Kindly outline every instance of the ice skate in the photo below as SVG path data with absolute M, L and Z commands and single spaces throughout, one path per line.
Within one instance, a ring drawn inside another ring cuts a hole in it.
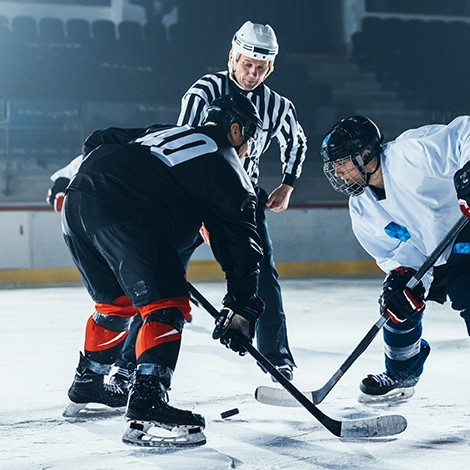
M 130 385 L 130 373 L 128 369 L 123 367 L 116 367 L 116 370 L 112 371 L 109 377 L 108 383 L 111 385 L 115 385 L 119 387 L 124 390 L 128 390 Z
M 157 377 L 148 375 L 138 375 L 131 387 L 126 417 L 128 424 L 122 438 L 123 442 L 127 444 L 148 447 L 196 446 L 206 444 L 206 438 L 202 431 L 206 425 L 203 417 L 190 411 L 177 409 L 168 405 L 168 397 L 166 391 Z
M 293 379 L 293 367 L 288 364 L 284 364 L 279 366 L 275 366 L 276 368 L 287 380 L 292 381 Z M 271 378 L 274 383 L 278 383 L 278 382 L 275 378 L 271 376 Z
M 280 372 L 287 380 L 291 381 L 293 380 L 294 370 L 293 366 L 289 364 L 284 364 L 280 365 L 275 365 L 276 370 Z M 259 364 L 258 365 L 265 374 L 268 374 L 268 371 L 264 367 Z M 278 381 L 272 376 L 271 375 L 271 379 L 274 383 L 278 383 Z
M 80 353 L 80 360 L 76 372 L 74 380 L 68 392 L 68 396 L 71 402 L 66 408 L 63 413 L 63 417 L 73 417 L 91 415 L 96 416 L 101 414 L 118 413 L 123 412 L 127 402 L 128 391 L 117 385 L 111 384 L 105 382 L 105 373 L 93 372 L 92 368 L 97 370 L 101 365 L 91 360 Z
M 361 393 L 358 399 L 359 403 L 368 403 L 366 404 L 393 402 L 404 400 L 410 398 L 414 395 L 415 391 L 414 387 L 417 383 L 419 378 L 403 380 L 392 379 L 386 372 L 376 375 L 370 374 L 362 380 L 360 387 Z

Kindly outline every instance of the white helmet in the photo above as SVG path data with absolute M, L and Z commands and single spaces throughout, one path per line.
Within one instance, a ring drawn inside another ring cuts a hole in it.
M 234 60 L 238 60 L 240 54 L 244 55 L 253 59 L 271 61 L 273 62 L 278 52 L 278 45 L 276 36 L 274 31 L 270 25 L 264 25 L 247 21 L 243 25 L 234 35 L 232 41 L 232 51 Z

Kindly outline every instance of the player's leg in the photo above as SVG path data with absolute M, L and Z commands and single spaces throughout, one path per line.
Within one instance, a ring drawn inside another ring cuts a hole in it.
M 137 336 L 136 347 L 137 367 L 134 380 L 131 386 L 126 418 L 130 420 L 157 422 L 166 426 L 194 426 L 202 428 L 206 425 L 202 416 L 170 406 L 167 392 L 170 388 L 173 374 L 176 367 L 180 349 L 183 329 L 186 320 L 189 316 L 190 307 L 188 297 L 176 297 L 153 302 L 141 307 L 143 319 L 143 324 Z
M 418 314 L 401 323 L 395 323 L 390 320 L 385 324 L 383 329 L 385 360 L 385 372 L 376 375 L 372 374 L 363 379 L 360 385 L 361 391 L 367 396 L 379 399 L 391 397 L 411 397 L 414 393 L 414 388 L 423 372 L 425 361 L 430 351 L 430 346 L 422 337 L 422 314 Z
M 126 296 L 116 279 L 114 273 L 100 252 L 91 242 L 82 222 L 81 213 L 83 209 L 83 198 L 81 194 L 73 192 L 65 199 L 63 214 L 64 238 L 67 245 L 84 283 L 90 295 L 95 301 L 95 311 L 88 319 L 85 332 L 84 352 L 80 353 L 80 357 L 74 380 L 68 392 L 69 397 L 73 403 L 84 404 L 91 402 L 101 403 L 113 407 L 125 406 L 127 399 L 127 390 L 107 384 L 105 379 L 119 353 L 128 330 L 130 321 L 137 311 Z M 100 212 L 97 207 L 93 207 L 93 216 L 99 218 Z
M 165 427 L 188 426 L 202 429 L 205 425 L 203 417 L 186 410 L 180 410 L 169 405 L 167 392 L 170 388 L 173 374 L 178 360 L 184 324 L 189 319 L 190 309 L 188 290 L 184 267 L 168 233 L 159 231 L 145 224 L 135 224 L 134 228 L 138 231 L 146 232 L 138 244 L 129 245 L 125 255 L 120 264 L 119 273 L 123 286 L 128 286 L 127 293 L 140 312 L 143 322 L 137 334 L 135 349 L 137 366 L 131 382 L 126 418 L 132 421 L 153 422 Z
M 132 320 L 127 337 L 126 338 L 118 358 L 115 363 L 115 369 L 110 379 L 110 383 L 117 384 L 121 386 L 128 386 L 130 371 L 129 369 L 134 369 L 137 364 L 135 350 L 135 346 L 138 332 L 142 324 L 142 317 L 139 312 Z M 203 242 L 202 238 L 198 236 L 194 244 L 186 249 L 180 252 L 180 258 L 186 272 L 191 257 L 198 246 L 200 246 Z M 190 313 L 187 322 L 192 322 L 192 317 Z
M 118 385 L 127 388 L 129 385 L 129 378 L 132 371 L 135 370 L 137 363 L 135 349 L 136 340 L 138 332 L 142 325 L 142 317 L 139 311 L 133 319 L 132 319 L 128 333 L 125 339 L 119 355 L 114 364 L 114 369 L 110 378 L 110 383 Z
M 258 294 L 266 304 L 265 310 L 258 320 L 256 331 L 257 345 L 260 352 L 268 358 L 287 378 L 292 379 L 292 368 L 295 367 L 294 359 L 289 347 L 287 334 L 286 319 L 283 307 L 282 294 L 273 255 L 273 247 L 268 228 L 265 212 L 267 197 L 266 191 L 257 187 L 258 205 L 256 216 L 257 230 L 261 240 L 264 256 L 260 263 L 260 269 Z
M 452 302 L 452 309 L 460 311 L 460 315 L 464 320 L 469 336 L 470 334 L 470 226 L 466 226 L 455 240 L 453 247 L 452 252 L 448 259 L 446 266 L 446 270 L 447 292 L 449 297 Z

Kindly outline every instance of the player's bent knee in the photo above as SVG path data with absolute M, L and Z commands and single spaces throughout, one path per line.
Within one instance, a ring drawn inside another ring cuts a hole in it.
M 108 314 L 104 314 L 97 311 L 96 310 L 92 316 L 93 321 L 99 326 L 109 331 L 116 332 L 123 332 L 129 330 L 130 324 L 132 320 L 132 317 L 124 317 L 116 316 Z
M 171 308 L 167 308 L 155 311 L 146 315 L 145 316 L 143 323 L 147 324 L 151 322 L 156 322 L 163 323 L 172 327 L 176 329 L 180 333 L 182 333 L 185 322 L 185 318 L 182 312 L 178 308 L 174 307 L 169 307 Z

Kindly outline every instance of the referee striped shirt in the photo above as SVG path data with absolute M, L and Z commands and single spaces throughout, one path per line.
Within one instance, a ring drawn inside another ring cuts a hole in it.
M 205 110 L 207 105 L 217 98 L 224 95 L 237 92 L 245 94 L 256 106 L 263 122 L 263 128 L 250 150 L 250 158 L 244 159 L 244 168 L 254 184 L 257 184 L 259 176 L 259 158 L 266 151 L 274 137 L 278 140 L 283 174 L 282 183 L 294 186 L 295 181 L 300 176 L 307 149 L 307 140 L 302 128 L 298 122 L 295 107 L 291 101 L 275 92 L 263 83 L 251 91 L 242 90 L 230 77 L 228 70 L 212 74 L 205 75 L 193 84 L 182 98 L 181 110 L 178 120 L 178 125 L 188 124 L 192 126 L 200 126 L 205 118 Z

